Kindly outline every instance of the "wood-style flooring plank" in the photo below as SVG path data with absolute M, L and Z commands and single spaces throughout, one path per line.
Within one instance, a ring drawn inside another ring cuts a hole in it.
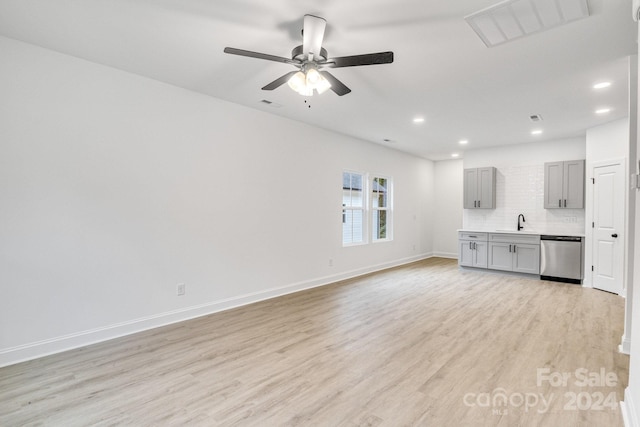
M 571 409 L 569 396 L 582 394 L 583 403 L 601 393 L 621 399 L 628 380 L 628 357 L 616 352 L 623 329 L 624 301 L 618 296 L 577 286 L 493 273 L 459 270 L 455 261 L 435 258 L 278 298 L 0 369 L 0 426 L 117 426 L 121 425 L 152 426 L 401 426 L 622 426 L 619 407 Z M 581 368 L 590 373 L 604 372 L 616 374 L 615 386 L 577 386 L 574 372 Z M 538 368 L 572 377 L 562 386 L 538 381 Z M 549 406 L 526 407 L 517 398 L 548 398 Z M 500 393 L 512 400 L 502 405 Z

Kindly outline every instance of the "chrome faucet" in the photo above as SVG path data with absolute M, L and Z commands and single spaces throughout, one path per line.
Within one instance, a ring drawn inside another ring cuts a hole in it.
M 520 222 L 520 218 L 522 218 L 522 221 L 523 223 L 526 222 L 523 214 L 519 214 L 518 219 L 517 230 L 519 231 L 523 229 L 524 227 Z

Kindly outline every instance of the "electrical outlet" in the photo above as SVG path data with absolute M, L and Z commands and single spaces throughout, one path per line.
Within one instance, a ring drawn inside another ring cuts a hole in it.
M 176 293 L 178 296 L 182 296 L 185 295 L 186 291 L 186 285 L 183 283 L 178 283 L 176 289 Z

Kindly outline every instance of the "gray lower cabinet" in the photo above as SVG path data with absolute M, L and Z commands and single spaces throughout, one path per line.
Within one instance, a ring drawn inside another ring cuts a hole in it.
M 480 268 L 487 268 L 488 262 L 488 248 L 487 233 L 467 233 L 461 232 L 459 235 L 459 265 Z
M 540 235 L 529 235 L 502 233 L 485 233 L 459 232 L 459 266 L 485 268 L 496 270 L 507 271 L 539 275 L 540 271 Z
M 494 243 L 489 243 L 489 261 L 488 268 L 497 270 L 510 271 L 533 274 L 539 274 L 539 258 L 540 245 L 525 244 L 519 243 L 520 244 Z
M 511 250 L 512 244 L 505 243 L 501 243 L 491 242 L 489 249 L 490 257 L 490 261 L 487 266 L 492 269 L 498 270 L 511 271 L 513 270 L 513 255 Z
M 488 268 L 497 270 L 518 272 L 532 274 L 539 274 L 540 270 L 540 237 L 537 235 L 494 234 L 492 232 L 489 236 Z

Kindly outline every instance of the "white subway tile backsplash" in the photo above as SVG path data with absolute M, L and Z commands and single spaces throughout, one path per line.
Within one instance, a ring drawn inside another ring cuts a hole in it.
M 491 210 L 477 209 L 465 209 L 463 215 L 463 228 L 467 229 L 490 230 L 515 229 L 517 225 L 517 216 L 522 213 L 526 219 L 524 230 L 546 233 L 562 234 L 567 233 L 585 233 L 585 209 L 544 209 L 544 164 L 528 166 L 517 166 L 497 168 L 496 181 L 496 208 Z

